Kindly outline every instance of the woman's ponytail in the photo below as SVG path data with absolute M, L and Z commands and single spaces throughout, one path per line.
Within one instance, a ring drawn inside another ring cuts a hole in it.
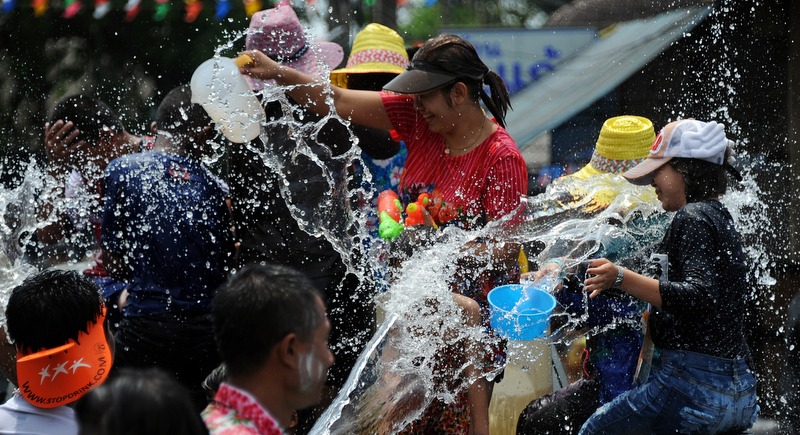
M 506 128 L 505 119 L 507 112 L 511 107 L 509 93 L 501 77 L 493 71 L 489 70 L 482 81 L 490 88 L 491 95 L 487 95 L 482 85 L 480 92 L 481 99 L 488 109 L 492 114 L 500 126 Z

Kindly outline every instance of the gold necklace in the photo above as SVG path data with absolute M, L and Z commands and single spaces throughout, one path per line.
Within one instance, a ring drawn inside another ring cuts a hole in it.
M 455 148 L 449 147 L 445 139 L 445 149 L 444 151 L 446 155 L 450 155 L 451 150 L 459 151 L 463 151 L 471 148 L 476 145 L 482 136 L 485 126 L 487 118 L 484 115 L 480 130 L 475 139 L 471 144 L 466 147 L 460 148 Z

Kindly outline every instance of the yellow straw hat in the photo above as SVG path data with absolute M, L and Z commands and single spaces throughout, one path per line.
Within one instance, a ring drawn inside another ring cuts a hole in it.
M 345 68 L 332 71 L 330 75 L 331 83 L 342 88 L 347 88 L 347 74 L 386 73 L 400 74 L 405 71 L 408 60 L 408 56 L 402 37 L 392 29 L 377 23 L 370 23 L 356 35 L 352 49 Z
M 645 117 L 624 115 L 605 120 L 596 143 L 595 151 L 603 157 L 612 160 L 626 160 L 641 159 L 647 157 L 651 146 L 655 138 L 655 134 L 652 122 Z
M 652 122 L 648 119 L 643 117 L 626 115 L 610 118 L 605 121 L 602 127 L 590 162 L 580 170 L 557 181 L 572 183 L 568 184 L 570 192 L 574 197 L 584 199 L 587 195 L 591 196 L 582 207 L 586 213 L 595 213 L 603 210 L 613 203 L 620 192 L 619 182 L 624 179 L 608 174 L 621 174 L 645 160 L 656 137 Z
M 607 119 L 601 129 L 590 164 L 594 169 L 608 173 L 621 173 L 636 165 L 649 155 L 650 148 L 656 137 L 652 123 L 649 119 L 638 116 L 624 115 Z

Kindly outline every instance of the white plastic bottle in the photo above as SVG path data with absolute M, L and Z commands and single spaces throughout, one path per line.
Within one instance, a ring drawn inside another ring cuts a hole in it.
M 267 122 L 264 110 L 254 93 L 250 90 L 235 61 L 226 57 L 216 57 L 203 62 L 193 73 L 190 84 L 192 95 L 192 102 L 200 104 L 229 141 L 236 143 L 243 143 L 253 140 L 258 137 L 261 131 L 261 126 Z

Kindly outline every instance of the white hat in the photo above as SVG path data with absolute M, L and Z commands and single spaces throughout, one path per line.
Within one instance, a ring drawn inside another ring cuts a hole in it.
M 632 184 L 645 185 L 652 183 L 654 172 L 675 157 L 700 159 L 714 164 L 723 165 L 726 161 L 726 155 L 734 143 L 725 136 L 724 125 L 713 121 L 705 122 L 692 119 L 686 119 L 669 123 L 660 131 L 652 145 L 648 156 L 644 161 L 623 174 Z

